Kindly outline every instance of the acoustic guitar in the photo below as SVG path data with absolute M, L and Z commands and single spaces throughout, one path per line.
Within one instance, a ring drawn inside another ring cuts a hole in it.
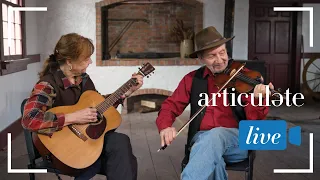
M 79 100 L 75 105 L 55 107 L 47 110 L 54 113 L 63 113 L 65 114 L 72 113 L 79 110 L 90 107 L 96 107 L 98 115 L 96 122 L 88 124 L 74 124 L 62 127 L 62 130 L 54 132 L 51 137 L 45 135 L 33 133 L 33 141 L 38 151 L 43 158 L 48 158 L 49 156 L 53 167 L 58 169 L 65 174 L 71 175 L 75 175 L 82 169 L 90 166 L 98 159 L 103 149 L 104 135 L 108 132 L 116 129 L 120 126 L 122 119 L 119 113 L 113 105 L 126 92 L 136 83 L 135 79 L 131 78 L 113 93 L 106 98 L 95 91 L 90 90 L 86 91 L 80 96 Z M 149 77 L 151 73 L 156 69 L 149 63 L 147 63 L 142 65 L 137 74 Z

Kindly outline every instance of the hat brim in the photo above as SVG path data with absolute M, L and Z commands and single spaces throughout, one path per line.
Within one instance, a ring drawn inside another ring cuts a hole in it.
M 200 52 L 208 49 L 217 47 L 225 43 L 226 43 L 231 40 L 234 39 L 235 36 L 228 38 L 222 40 L 208 45 L 196 51 L 195 51 L 188 56 L 191 58 L 197 58 L 197 54 Z

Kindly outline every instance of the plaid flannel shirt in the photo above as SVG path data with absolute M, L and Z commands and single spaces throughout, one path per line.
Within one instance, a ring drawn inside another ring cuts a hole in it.
M 56 95 L 53 87 L 47 82 L 40 82 L 35 85 L 31 94 L 24 107 L 24 111 L 21 124 L 22 124 L 23 128 L 28 129 L 31 131 L 50 136 L 56 131 L 58 131 L 62 129 L 64 125 L 65 119 L 65 114 L 55 114 L 51 112 L 46 111 L 51 108 L 55 100 Z M 88 78 L 88 74 L 84 74 L 78 79 L 76 84 L 72 84 L 65 76 L 62 79 L 65 88 L 69 88 L 73 86 L 80 88 L 80 84 L 84 78 Z M 113 105 L 116 109 L 120 103 L 123 105 L 123 101 L 125 97 L 125 95 Z M 105 98 L 109 95 L 103 95 Z

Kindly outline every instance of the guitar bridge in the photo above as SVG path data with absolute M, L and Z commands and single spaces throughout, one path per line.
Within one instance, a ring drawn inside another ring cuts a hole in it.
M 88 138 L 79 131 L 78 129 L 71 125 L 68 125 L 69 129 L 78 137 L 84 141 L 86 141 Z

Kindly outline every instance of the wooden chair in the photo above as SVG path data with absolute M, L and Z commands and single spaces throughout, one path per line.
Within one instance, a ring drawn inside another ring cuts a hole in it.
M 42 158 L 33 143 L 32 136 L 32 132 L 28 131 L 29 130 L 24 129 L 24 132 L 27 149 L 29 160 L 28 169 L 47 169 L 47 171 L 51 173 L 55 173 L 58 179 L 61 180 L 60 176 L 58 175 L 67 175 L 63 173 L 60 170 L 53 168 L 52 164 L 48 161 Z M 21 104 L 21 114 L 23 114 L 24 106 L 27 100 L 26 98 Z M 30 180 L 35 180 L 35 174 L 33 173 L 29 173 Z M 98 174 L 104 175 L 106 175 L 102 172 L 101 172 Z

